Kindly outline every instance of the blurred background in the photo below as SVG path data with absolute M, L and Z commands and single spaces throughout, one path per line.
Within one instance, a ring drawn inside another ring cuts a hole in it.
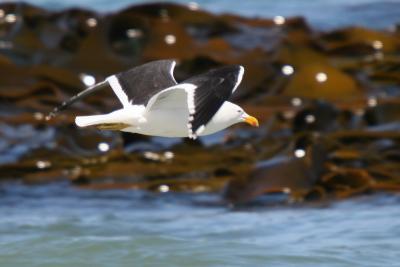
M 0 3 L 0 266 L 221 266 L 395 266 L 400 256 L 400 86 L 400 0 L 327 0 L 305 1 L 296 0 L 200 1 L 82 1 L 31 0 Z M 91 129 L 76 129 L 74 116 L 109 112 L 120 106 L 111 92 L 103 91 L 88 97 L 49 121 L 44 118 L 55 107 L 72 96 L 113 74 L 156 59 L 174 59 L 178 62 L 175 72 L 177 82 L 212 68 L 229 64 L 239 64 L 245 67 L 244 79 L 232 99 L 261 122 L 257 129 L 239 125 L 197 140 L 152 137 Z

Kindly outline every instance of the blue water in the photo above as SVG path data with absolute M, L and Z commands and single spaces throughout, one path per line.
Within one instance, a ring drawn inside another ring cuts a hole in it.
M 218 195 L 151 194 L 138 191 L 90 191 L 73 188 L 64 183 L 42 186 L 29 186 L 10 184 L 0 188 L 0 266 L 42 266 L 229 266 L 399 266 L 400 252 L 400 196 L 377 195 L 361 197 L 329 205 L 286 207 L 251 207 L 236 210 L 219 203 Z
M 247 0 L 243 1 L 221 0 L 202 0 L 194 2 L 199 4 L 200 8 L 216 13 L 232 13 L 252 17 L 260 17 L 271 18 L 278 15 L 285 16 L 303 16 L 310 22 L 313 27 L 323 30 L 352 25 L 360 25 L 372 28 L 389 28 L 400 22 L 400 0 L 314 0 L 310 1 L 296 0 Z M 83 7 L 102 12 L 106 12 L 115 11 L 136 3 L 147 3 L 155 1 L 131 0 L 118 0 L 114 1 L 104 0 L 70 0 L 66 1 L 52 0 L 28 0 L 26 1 L 44 7 L 55 10 L 71 7 Z M 176 0 L 171 1 L 157 1 L 158 2 L 172 2 L 186 4 L 193 1 Z

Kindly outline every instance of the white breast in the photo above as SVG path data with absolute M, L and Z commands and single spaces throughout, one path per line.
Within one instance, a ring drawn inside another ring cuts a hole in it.
M 188 137 L 188 122 L 189 112 L 187 108 L 169 108 L 171 109 L 157 110 L 153 110 L 152 112 L 145 114 L 144 121 L 138 125 L 126 128 L 122 131 L 144 134 L 145 135 L 151 135 L 169 137 Z M 224 129 L 230 126 L 236 122 L 230 111 L 232 103 L 228 102 L 224 103 L 199 135 L 209 135 Z
M 143 134 L 146 135 L 162 136 L 167 137 L 188 137 L 188 132 L 187 123 L 189 114 L 187 109 L 170 109 L 166 110 L 155 110 L 149 113 L 144 117 L 145 121 L 136 126 L 129 127 L 123 130 L 123 131 Z

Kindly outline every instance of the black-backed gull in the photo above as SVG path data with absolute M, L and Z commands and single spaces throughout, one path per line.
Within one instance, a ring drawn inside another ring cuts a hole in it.
M 239 65 L 224 66 L 190 78 L 180 83 L 175 82 L 173 73 L 176 62 L 172 60 L 158 60 L 142 65 L 121 73 L 110 76 L 103 81 L 83 91 L 62 104 L 49 114 L 48 118 L 52 117 L 59 111 L 69 106 L 89 94 L 105 88 L 111 88 L 122 104 L 122 108 L 107 114 L 86 116 L 76 116 L 75 123 L 80 127 L 94 126 L 100 129 L 117 130 L 147 135 L 169 137 L 188 137 L 194 139 L 199 136 L 212 134 L 240 122 L 245 122 L 253 126 L 258 126 L 257 119 L 249 115 L 239 106 L 227 101 L 231 95 L 237 88 L 243 78 L 244 68 Z

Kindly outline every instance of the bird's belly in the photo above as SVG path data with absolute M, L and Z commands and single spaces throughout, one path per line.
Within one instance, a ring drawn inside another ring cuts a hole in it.
M 150 135 L 168 137 L 188 137 L 188 126 L 187 128 L 188 118 L 189 114 L 187 109 L 175 109 L 173 110 L 155 110 L 146 116 L 146 123 L 143 124 L 136 128 L 134 132 L 146 135 Z

